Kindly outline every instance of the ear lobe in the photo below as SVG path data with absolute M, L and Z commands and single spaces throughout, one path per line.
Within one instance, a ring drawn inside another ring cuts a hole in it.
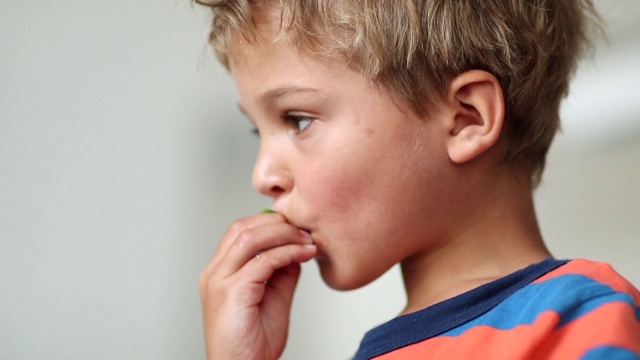
M 472 160 L 493 146 L 499 139 L 504 120 L 504 99 L 502 89 L 497 79 L 491 74 L 485 71 L 473 70 L 460 74 L 449 82 L 449 93 L 452 97 L 452 110 L 450 120 L 450 130 L 447 145 L 449 157 L 454 163 L 462 163 Z

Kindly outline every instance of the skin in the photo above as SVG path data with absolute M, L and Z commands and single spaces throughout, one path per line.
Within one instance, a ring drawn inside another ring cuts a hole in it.
M 366 285 L 400 262 L 408 300 L 403 313 L 415 311 L 484 284 L 549 256 L 540 237 L 534 213 L 528 172 L 497 165 L 504 110 L 502 91 L 495 77 L 483 71 L 471 71 L 454 78 L 441 102 L 422 115 L 413 114 L 406 105 L 338 61 L 325 61 L 298 53 L 266 16 L 261 29 L 265 40 L 249 45 L 238 35 L 232 45 L 231 71 L 239 92 L 239 106 L 259 130 L 261 146 L 253 174 L 254 188 L 273 199 L 273 213 L 255 215 L 232 223 L 200 279 L 208 359 L 276 359 L 282 354 L 286 341 L 291 303 L 302 261 L 316 260 L 325 283 L 336 289 L 347 290 Z

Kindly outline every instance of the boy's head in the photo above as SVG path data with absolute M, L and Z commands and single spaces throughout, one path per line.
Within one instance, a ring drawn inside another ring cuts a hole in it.
M 210 40 L 220 60 L 228 67 L 230 59 L 234 56 L 233 39 L 241 35 L 249 44 L 260 40 L 257 21 L 263 13 L 276 11 L 282 31 L 302 53 L 322 59 L 337 60 L 359 72 L 393 96 L 405 102 L 417 113 L 427 112 L 446 92 L 448 82 L 460 73 L 475 69 L 487 71 L 497 78 L 504 94 L 505 119 L 500 141 L 502 163 L 522 167 L 532 175 L 534 182 L 539 180 L 551 142 L 559 127 L 559 108 L 562 98 L 567 94 L 569 83 L 577 62 L 588 46 L 588 35 L 597 16 L 590 0 L 539 0 L 533 1 L 507 0 L 280 0 L 195 0 L 212 8 L 214 17 Z

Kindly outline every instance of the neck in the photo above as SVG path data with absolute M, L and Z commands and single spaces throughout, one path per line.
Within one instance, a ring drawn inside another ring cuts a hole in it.
M 536 220 L 530 183 L 526 177 L 515 178 L 506 171 L 485 185 L 480 192 L 465 195 L 465 203 L 470 205 L 456 217 L 456 231 L 448 236 L 437 249 L 431 249 L 418 253 L 402 262 L 401 267 L 408 300 L 404 313 L 410 313 L 463 293 L 481 285 L 493 281 L 552 255 L 545 247 Z

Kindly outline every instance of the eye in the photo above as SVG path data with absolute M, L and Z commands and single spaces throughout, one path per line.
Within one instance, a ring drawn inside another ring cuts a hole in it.
M 294 112 L 290 112 L 285 114 L 284 119 L 293 125 L 298 133 L 302 132 L 310 125 L 316 120 L 315 118 L 306 114 Z

